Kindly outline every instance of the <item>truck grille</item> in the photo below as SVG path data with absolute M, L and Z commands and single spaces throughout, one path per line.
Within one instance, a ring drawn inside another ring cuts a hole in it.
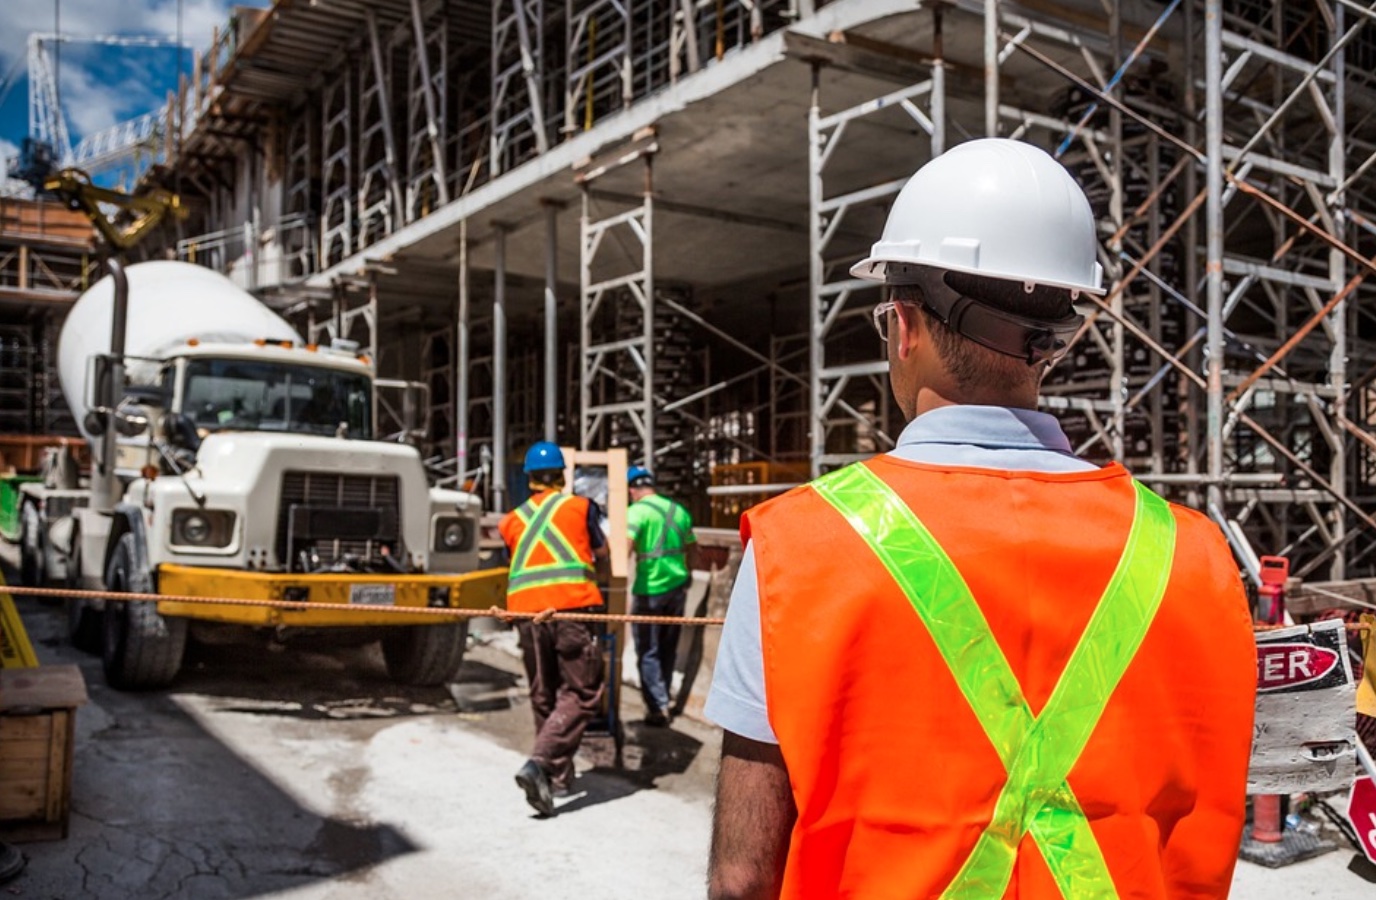
M 400 535 L 399 480 L 395 475 L 377 476 L 288 471 L 283 476 L 275 543 L 277 559 L 289 570 L 297 568 L 299 551 L 314 548 L 324 564 L 352 555 L 366 561 L 375 561 L 383 544 L 399 559 L 405 559 Z

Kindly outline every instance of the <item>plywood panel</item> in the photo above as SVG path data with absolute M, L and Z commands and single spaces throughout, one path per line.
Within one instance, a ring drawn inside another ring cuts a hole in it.
M 87 698 L 84 680 L 79 668 L 73 665 L 49 665 L 36 668 L 0 670 L 0 713 L 17 710 L 43 710 L 75 707 L 86 704 Z

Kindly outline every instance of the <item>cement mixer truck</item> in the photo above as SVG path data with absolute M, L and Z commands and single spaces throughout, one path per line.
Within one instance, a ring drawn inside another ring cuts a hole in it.
M 292 633 L 329 631 L 379 641 L 390 677 L 407 684 L 438 684 L 452 677 L 464 655 L 468 620 L 404 611 L 426 607 L 488 608 L 503 601 L 505 570 L 478 570 L 479 499 L 469 493 L 430 487 L 418 450 L 406 443 L 380 441 L 375 429 L 376 383 L 370 361 L 349 344 L 307 345 L 287 322 L 213 270 L 181 262 L 157 261 L 118 267 L 81 296 L 71 310 L 59 341 L 59 373 L 65 395 L 94 452 L 90 478 L 80 478 L 60 452 L 53 452 L 41 481 L 22 485 L 21 539 L 22 575 L 32 583 L 171 597 L 295 601 L 292 608 L 171 600 L 144 602 L 68 598 L 69 635 L 78 646 L 101 653 L 107 680 L 118 689 L 156 688 L 172 683 L 182 663 L 189 631 L 238 625 L 272 630 L 289 645 Z

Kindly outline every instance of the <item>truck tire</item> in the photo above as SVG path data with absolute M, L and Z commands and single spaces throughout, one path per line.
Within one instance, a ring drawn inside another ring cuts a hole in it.
M 64 601 L 67 621 L 67 632 L 69 641 L 74 648 L 89 654 L 100 654 L 102 646 L 103 611 L 95 607 L 89 599 L 68 596 Z M 82 589 L 81 570 L 81 545 L 79 532 L 74 529 L 72 537 L 72 549 L 68 559 L 65 588 L 76 590 Z
M 436 686 L 448 682 L 457 674 L 466 650 L 468 623 L 466 619 L 457 623 L 440 625 L 400 626 L 389 630 L 381 640 L 384 658 L 389 676 L 397 682 L 412 686 Z
M 173 681 L 181 665 L 187 637 L 187 620 L 161 616 L 152 602 L 107 600 L 103 622 L 102 661 L 107 683 L 120 690 L 141 690 L 165 687 Z M 106 587 L 111 592 L 152 593 L 151 576 L 137 559 L 135 536 L 126 532 L 119 538 L 107 568 Z
M 43 587 L 45 579 L 42 540 L 42 522 L 37 508 L 33 503 L 25 502 L 21 508 L 20 519 L 20 582 L 25 587 Z

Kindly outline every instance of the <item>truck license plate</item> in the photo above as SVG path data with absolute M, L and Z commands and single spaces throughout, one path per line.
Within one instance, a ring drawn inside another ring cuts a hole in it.
M 350 604 L 361 605 L 391 606 L 395 604 L 395 586 L 391 584 L 357 584 L 351 585 L 350 598 Z

